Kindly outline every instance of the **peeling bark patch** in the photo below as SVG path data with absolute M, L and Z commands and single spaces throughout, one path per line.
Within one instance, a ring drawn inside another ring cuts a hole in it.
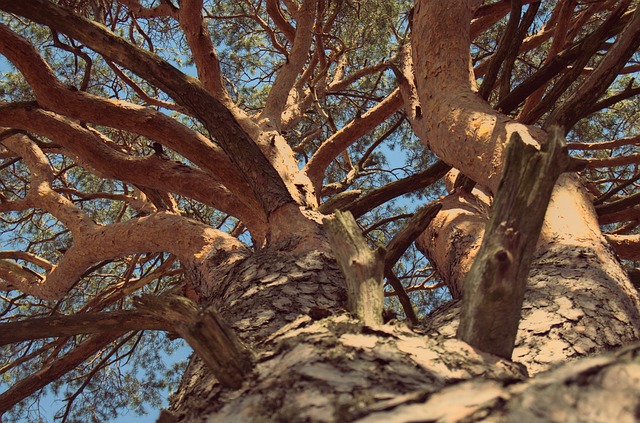
M 340 341 L 346 346 L 354 348 L 367 349 L 371 349 L 377 345 L 379 338 L 374 336 L 369 335 L 355 334 L 345 334 L 340 337 Z
M 530 315 L 526 316 L 519 326 L 521 330 L 526 330 L 536 334 L 540 334 L 548 332 L 551 328 L 553 326 L 561 324 L 564 320 L 562 317 L 549 312 L 543 309 L 538 309 L 530 313 Z
M 206 369 L 199 367 L 200 379 L 191 389 L 202 395 L 205 384 L 211 392 L 216 392 L 217 404 L 208 406 L 217 413 L 208 421 L 217 422 L 260 421 L 269 422 L 349 422 L 365 416 L 374 410 L 387 410 L 405 406 L 407 401 L 423 401 L 429 394 L 437 391 L 459 379 L 481 375 L 500 380 L 522 379 L 523 375 L 518 367 L 509 362 L 476 351 L 457 340 L 435 340 L 414 332 L 401 325 L 386 325 L 373 330 L 364 326 L 344 313 L 313 322 L 308 316 L 284 326 L 256 346 L 259 359 L 253 377 L 237 392 L 220 391 L 206 374 Z M 183 395 L 182 403 L 190 401 Z M 226 404 L 220 409 L 216 409 L 221 403 Z
M 415 404 L 403 405 L 391 411 L 373 414 L 357 421 L 359 423 L 378 423 L 419 421 L 428 422 L 452 422 L 461 421 L 475 413 L 489 402 L 499 399 L 504 394 L 499 384 L 495 383 L 487 383 L 469 382 L 458 386 L 454 389 L 446 389 L 434 395 L 427 401 L 421 404 Z

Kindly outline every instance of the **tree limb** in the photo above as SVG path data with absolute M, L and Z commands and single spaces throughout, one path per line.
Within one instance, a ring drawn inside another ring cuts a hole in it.
M 284 205 L 293 202 L 292 197 L 279 174 L 260 150 L 255 142 L 245 131 L 231 112 L 224 104 L 210 94 L 206 88 L 196 79 L 185 74 L 156 55 L 140 48 L 117 36 L 104 27 L 73 13 L 46 0 L 35 0 L 28 2 L 14 2 L 10 0 L 0 0 L 0 9 L 23 16 L 41 24 L 47 25 L 78 40 L 102 55 L 128 69 L 167 92 L 177 103 L 185 107 L 202 122 L 244 176 L 267 216 Z
M 569 167 L 569 159 L 564 148 L 563 135 L 560 128 L 554 128 L 548 143 L 539 151 L 535 147 L 525 144 L 515 132 L 507 148 L 504 171 L 492 207 L 491 217 L 486 227 L 482 244 L 475 260 L 464 281 L 464 293 L 460 324 L 457 334 L 458 338 L 482 350 L 510 360 L 515 341 L 530 264 L 556 179 Z

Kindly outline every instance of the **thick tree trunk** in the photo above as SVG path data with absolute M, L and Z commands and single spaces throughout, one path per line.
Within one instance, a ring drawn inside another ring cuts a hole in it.
M 313 250 L 304 249 L 299 238 L 280 239 L 279 246 L 257 252 L 245 259 L 231 257 L 225 262 L 209 262 L 209 267 L 193 274 L 200 279 L 200 291 L 205 303 L 213 304 L 235 329 L 242 340 L 254 351 L 255 371 L 239 390 L 224 388 L 197 358 L 192 359 L 178 392 L 173 395 L 171 411 L 163 413 L 164 421 L 268 422 L 403 421 L 419 418 L 436 421 L 454 421 L 465 416 L 496 415 L 532 415 L 538 412 L 531 401 L 548 401 L 562 391 L 567 401 L 556 406 L 556 412 L 589 413 L 589 409 L 572 409 L 571 396 L 580 394 L 575 387 L 580 373 L 603 372 L 606 380 L 635 369 L 633 360 L 620 364 L 620 359 L 609 358 L 551 374 L 540 382 L 528 381 L 525 366 L 480 352 L 453 338 L 456 305 L 435 315 L 428 325 L 432 332 L 410 330 L 399 322 L 376 327 L 366 327 L 345 312 L 346 302 L 345 281 L 327 244 L 318 242 Z M 637 337 L 638 303 L 632 299 L 614 258 L 605 246 L 585 244 L 578 239 L 553 242 L 538 252 L 532 273 L 515 358 L 535 373 L 567 359 L 618 346 Z M 638 404 L 638 398 L 628 392 L 640 392 L 637 383 L 622 393 L 616 404 L 625 407 Z M 589 389 L 588 394 L 594 396 L 612 387 L 604 382 Z M 455 397 L 456 404 L 443 408 L 442 402 Z M 620 382 L 633 384 L 633 376 L 625 376 Z M 453 248 L 460 244 L 452 237 Z
M 619 347 L 637 339 L 640 332 L 640 304 L 637 292 L 630 283 L 619 262 L 599 231 L 594 210 L 575 176 L 562 176 L 554 191 L 531 270 L 513 359 L 525 365 L 531 375 L 570 359 Z M 462 282 L 480 244 L 489 207 L 472 194 L 461 192 L 450 195 L 446 200 L 443 209 L 418 241 L 418 246 L 436 265 L 456 297 L 462 295 Z M 454 305 L 440 315 L 436 311 L 429 325 L 438 332 L 450 336 L 454 336 L 457 324 L 458 307 Z
M 427 338 L 400 323 L 368 328 L 345 313 L 346 297 L 344 278 L 326 244 L 324 250 L 291 253 L 297 242 L 292 239 L 290 244 L 261 251 L 235 265 L 223 280 L 211 281 L 216 285 L 208 293 L 210 301 L 233 326 L 242 340 L 253 350 L 256 364 L 254 375 L 238 391 L 223 388 L 197 358 L 192 359 L 179 390 L 172 398 L 172 411 L 162 416 L 170 421 L 226 421 L 230 422 L 281 421 L 285 422 L 310 421 L 318 422 L 351 421 L 369 414 L 382 404 L 404 394 L 421 397 L 444 387 L 453 380 L 472 378 L 483 374 L 505 381 L 524 378 L 523 367 L 474 350 L 462 342 L 454 339 Z M 201 275 L 218 273 L 209 269 Z

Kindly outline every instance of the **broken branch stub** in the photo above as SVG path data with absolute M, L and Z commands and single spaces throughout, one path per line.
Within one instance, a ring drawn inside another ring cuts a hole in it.
M 550 129 L 548 142 L 538 150 L 534 145 L 525 144 L 517 133 L 512 134 L 505 153 L 505 166 L 482 242 L 476 258 L 464 281 L 464 293 L 460 324 L 457 333 L 458 338 L 483 351 L 510 359 L 513 349 L 521 313 L 521 309 L 530 265 L 552 191 L 558 177 L 570 167 L 570 159 L 566 152 L 563 133 L 559 127 Z
M 350 311 L 363 321 L 365 325 L 372 326 L 381 325 L 384 302 L 383 279 L 386 250 L 381 247 L 373 251 L 368 246 L 357 223 L 350 212 L 335 211 L 334 216 L 325 218 L 324 222 L 337 261 L 345 277 L 347 285 L 347 305 Z
M 145 311 L 157 318 L 171 324 L 173 330 L 186 340 L 196 353 L 211 370 L 218 380 L 227 387 L 238 389 L 252 370 L 253 366 L 251 354 L 248 348 L 241 343 L 233 331 L 222 319 L 212 307 L 202 310 L 192 301 L 184 297 L 171 295 L 162 297 L 146 294 L 136 299 L 137 308 Z

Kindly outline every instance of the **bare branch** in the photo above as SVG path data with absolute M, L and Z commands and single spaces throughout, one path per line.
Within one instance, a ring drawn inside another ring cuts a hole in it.
M 105 333 L 120 333 L 125 331 L 142 330 L 162 330 L 167 331 L 171 330 L 171 324 L 151 316 L 147 313 L 135 310 L 104 313 L 84 313 L 65 316 L 58 316 L 28 319 L 9 323 L 0 323 L 0 332 L 5 333 L 0 339 L 0 346 L 35 339 L 62 337 L 67 337 L 82 334 Z
M 398 110 L 402 103 L 402 97 L 399 89 L 397 89 L 381 102 L 366 112 L 360 119 L 356 119 L 346 125 L 323 143 L 316 151 L 305 167 L 304 171 L 312 182 L 317 194 L 319 195 L 324 173 L 329 165 L 338 155 L 359 138 L 373 129 Z
M 34 91 L 40 105 L 50 110 L 80 120 L 121 129 L 147 137 L 176 151 L 214 176 L 238 196 L 249 199 L 249 186 L 222 150 L 209 139 L 197 132 L 188 128 L 165 114 L 155 110 L 123 101 L 110 100 L 83 92 L 71 90 L 60 82 L 51 69 L 38 53 L 30 42 L 16 34 L 4 25 L 0 25 L 0 52 L 19 69 Z
M 198 73 L 198 77 L 215 98 L 231 106 L 231 100 L 223 82 L 219 59 L 212 41 L 211 37 L 202 17 L 203 0 L 197 0 L 195 1 L 188 1 L 181 4 L 179 15 L 180 24 L 186 36 Z
M 324 219 L 324 223 L 327 228 L 331 245 L 339 265 L 345 277 L 347 285 L 347 300 L 349 310 L 357 316 L 365 325 L 376 326 L 383 323 L 382 316 L 384 302 L 383 288 L 384 258 L 386 253 L 385 249 L 381 247 L 373 251 L 368 246 L 357 223 L 351 213 L 336 211 L 335 215 Z
M 229 109 L 217 99 L 196 79 L 185 74 L 156 55 L 127 42 L 104 27 L 74 14 L 70 11 L 45 0 L 34 0 L 28 3 L 0 0 L 0 9 L 23 16 L 42 24 L 50 26 L 78 40 L 113 61 L 130 70 L 163 90 L 198 118 L 216 139 L 230 159 L 243 174 L 265 213 L 269 215 L 283 205 L 293 202 L 293 198 L 278 173 L 260 150 L 253 139 L 249 136 Z
M 640 260 L 640 234 L 625 235 L 603 234 L 609 243 L 614 249 L 617 254 L 621 259 L 632 260 Z
M 23 129 L 34 132 L 56 141 L 75 154 L 82 163 L 94 170 L 104 177 L 118 179 L 137 185 L 155 188 L 185 195 L 239 217 L 258 231 L 264 227 L 264 215 L 260 216 L 260 209 L 256 203 L 247 202 L 233 195 L 212 176 L 200 170 L 169 160 L 164 160 L 154 155 L 143 157 L 133 157 L 111 148 L 112 142 L 99 133 L 53 113 L 38 108 L 31 103 L 0 106 L 0 125 Z
M 593 72 L 589 74 L 584 82 L 557 108 L 551 114 L 547 120 L 548 125 L 557 123 L 569 130 L 575 123 L 590 113 L 592 106 L 605 91 L 640 45 L 640 7 L 637 7 L 625 29 L 618 35 L 615 44 L 598 64 Z M 617 18 L 618 14 L 614 12 L 611 16 Z
M 271 87 L 263 110 L 258 118 L 258 121 L 265 119 L 270 122 L 271 127 L 279 129 L 282 118 L 282 113 L 287 105 L 290 92 L 307 59 L 313 38 L 313 23 L 315 19 L 318 0 L 305 0 L 297 14 L 297 24 L 294 42 L 290 53 L 285 63 L 278 72 L 275 81 Z

